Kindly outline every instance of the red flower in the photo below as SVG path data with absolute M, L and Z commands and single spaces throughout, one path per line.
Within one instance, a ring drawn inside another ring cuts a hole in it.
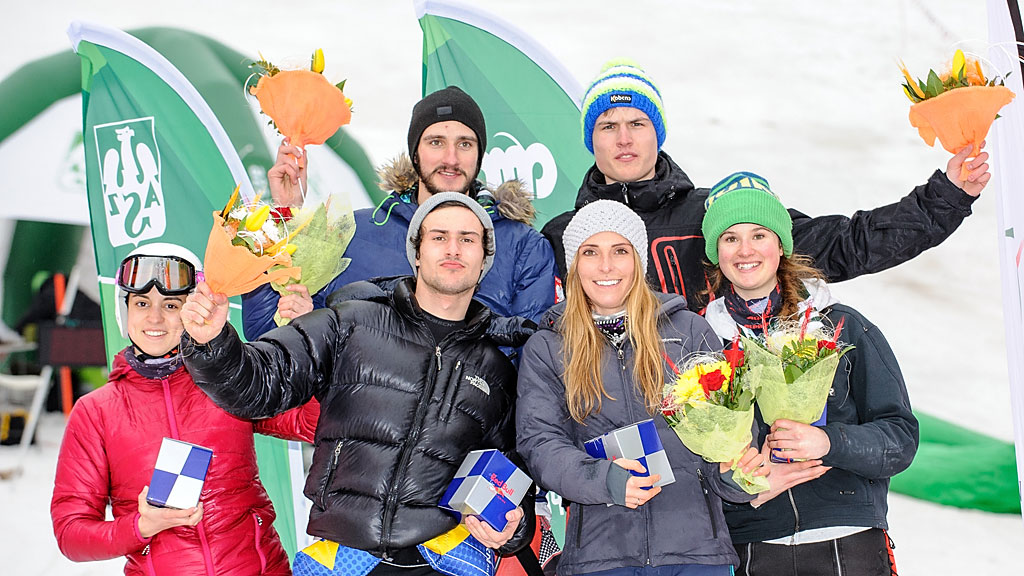
M 701 375 L 699 381 L 705 393 L 706 397 L 709 397 L 711 392 L 720 390 L 727 379 L 723 373 L 719 370 L 718 370 Z
M 830 350 L 835 350 L 837 346 L 834 341 L 826 340 L 819 340 L 817 343 L 817 348 L 819 352 L 824 348 Z
M 666 396 L 662 401 L 661 406 L 661 410 L 663 415 L 668 416 L 672 416 L 675 414 L 675 410 L 671 406 L 671 396 Z
M 272 209 L 270 213 L 274 221 L 278 223 L 290 220 L 293 216 L 290 207 L 286 206 L 277 206 Z

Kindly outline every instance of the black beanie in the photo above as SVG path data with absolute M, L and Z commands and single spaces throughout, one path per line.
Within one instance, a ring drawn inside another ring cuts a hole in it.
M 486 146 L 486 130 L 484 117 L 479 107 L 473 99 L 461 89 L 455 86 L 449 86 L 426 96 L 414 106 L 408 133 L 408 150 L 414 164 L 418 169 L 418 160 L 416 152 L 419 141 L 424 131 L 433 124 L 448 121 L 457 121 L 469 127 L 475 134 L 478 140 L 479 150 L 476 169 L 479 171 Z

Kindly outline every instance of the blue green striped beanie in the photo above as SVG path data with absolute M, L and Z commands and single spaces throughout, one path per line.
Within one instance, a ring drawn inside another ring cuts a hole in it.
M 702 233 L 705 240 L 705 252 L 710 262 L 716 266 L 719 262 L 717 244 L 720 236 L 731 226 L 741 223 L 750 223 L 759 225 L 771 230 L 779 237 L 785 256 L 790 257 L 793 251 L 792 222 L 790 214 L 777 196 L 771 190 L 766 180 L 759 175 L 749 172 L 737 172 L 720 181 L 712 187 L 705 202 L 705 213 L 702 224 Z
M 587 90 L 582 102 L 581 117 L 583 141 L 588 150 L 593 153 L 593 131 L 597 118 L 609 109 L 616 107 L 631 107 L 641 110 L 650 118 L 657 135 L 658 150 L 662 147 L 666 136 L 663 107 L 660 92 L 644 70 L 632 61 L 624 59 L 616 59 L 607 62 Z

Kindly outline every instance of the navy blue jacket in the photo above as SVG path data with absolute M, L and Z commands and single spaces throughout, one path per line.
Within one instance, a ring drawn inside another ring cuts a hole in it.
M 538 231 L 522 221 L 510 219 L 504 215 L 512 208 L 525 215 L 524 220 L 532 217 L 529 194 L 516 180 L 500 185 L 492 195 L 486 190 L 479 190 L 477 198 L 491 216 L 495 231 L 495 256 L 493 266 L 484 278 L 474 298 L 484 303 L 498 316 L 518 316 L 535 321 L 555 302 L 555 261 L 550 244 Z M 411 218 L 418 207 L 415 200 L 416 186 L 396 188 L 376 209 L 355 210 L 356 231 L 344 255 L 351 260 L 347 268 L 321 291 L 313 296 L 314 308 L 325 308 L 328 295 L 349 283 L 377 277 L 414 275 L 406 256 L 406 235 Z M 243 296 L 243 325 L 245 337 L 251 341 L 277 326 L 273 319 L 280 295 L 266 285 Z M 411 163 L 403 164 L 400 158 L 391 169 L 395 174 L 384 173 L 385 183 L 413 183 L 415 173 L 409 174 Z
M 822 428 L 829 437 L 831 449 L 822 459 L 823 465 L 833 467 L 821 477 L 796 486 L 755 509 L 749 505 L 725 504 L 726 518 L 733 541 L 737 545 L 786 537 L 803 530 L 839 526 L 860 526 L 887 529 L 887 496 L 890 477 L 906 469 L 915 456 L 919 440 L 918 422 L 912 413 L 906 387 L 895 356 L 881 332 L 857 311 L 845 305 L 835 304 L 821 311 L 826 324 L 832 328 L 845 318 L 840 341 L 855 347 L 841 358 L 826 406 L 827 422 Z M 763 444 L 769 429 L 757 411 L 756 416 L 760 429 L 759 445 Z

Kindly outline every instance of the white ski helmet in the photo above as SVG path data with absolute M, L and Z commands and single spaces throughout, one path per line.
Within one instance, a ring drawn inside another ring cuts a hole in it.
M 121 262 L 115 275 L 115 299 L 116 303 L 115 316 L 122 338 L 129 338 L 127 330 L 127 300 L 128 292 L 121 285 L 120 271 L 125 261 L 134 256 L 174 257 L 186 261 L 194 267 L 198 281 L 201 277 L 202 269 L 202 262 L 193 252 L 177 244 L 159 242 L 141 245 L 129 253 Z M 155 284 L 156 278 L 144 278 L 145 282 Z M 195 289 L 194 282 L 189 293 Z

